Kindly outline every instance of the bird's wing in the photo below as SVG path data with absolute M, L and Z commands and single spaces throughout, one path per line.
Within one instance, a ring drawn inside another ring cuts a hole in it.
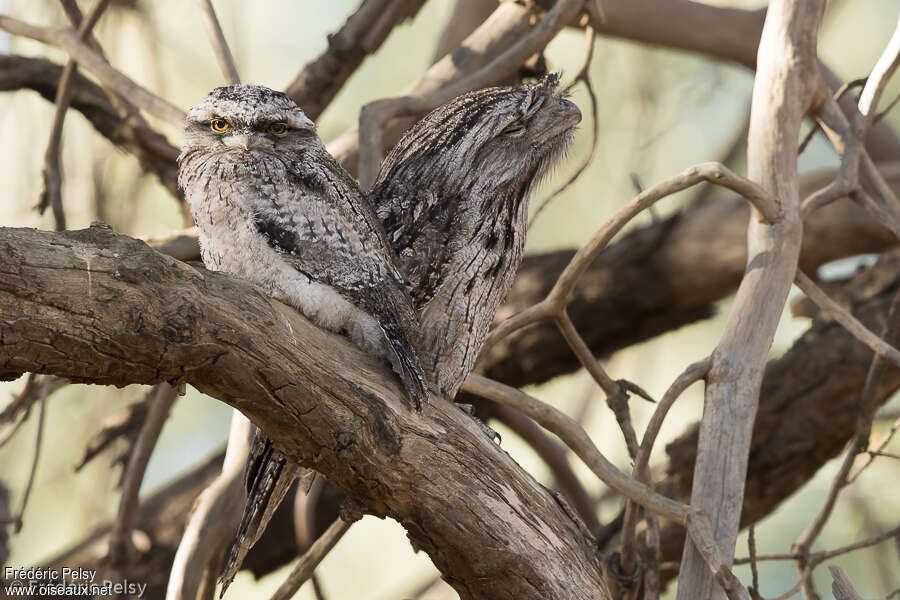
M 315 165 L 302 171 L 295 169 L 288 173 L 288 179 L 285 185 L 243 199 L 254 221 L 255 227 L 282 256 L 299 271 L 313 280 L 330 286 L 368 312 L 374 312 L 365 289 L 378 287 L 380 281 L 398 279 L 378 232 L 369 227 L 357 205 L 366 204 L 359 191 L 346 185 L 327 170 Z
M 392 262 L 390 250 L 386 247 L 381 229 L 370 226 L 370 220 L 375 220 L 374 212 L 355 184 L 343 171 L 334 171 L 321 164 L 305 164 L 288 171 L 288 185 L 244 199 L 257 229 L 288 263 L 309 279 L 331 286 L 346 299 L 377 319 L 393 351 L 394 365 L 400 375 L 409 394 L 418 407 L 425 398 L 427 386 L 421 364 L 412 345 L 412 333 L 417 329 L 418 319 L 399 272 Z
M 402 185 L 397 186 L 385 185 L 374 188 L 370 197 L 375 206 L 377 216 L 384 225 L 386 236 L 397 259 L 398 268 L 407 281 L 417 309 L 421 309 L 432 297 L 445 278 L 445 267 L 451 258 L 453 237 L 458 219 L 456 213 L 450 209 L 459 203 L 452 200 L 443 202 L 438 194 L 429 189 L 417 189 Z

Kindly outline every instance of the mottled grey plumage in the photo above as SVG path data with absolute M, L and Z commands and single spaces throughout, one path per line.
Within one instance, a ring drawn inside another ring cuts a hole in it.
M 417 317 L 370 204 L 364 199 L 356 183 L 326 151 L 312 123 L 286 95 L 261 86 L 239 85 L 218 88 L 189 111 L 186 121 L 185 140 L 179 160 L 179 181 L 198 227 L 202 259 L 208 268 L 227 272 L 258 284 L 268 293 L 286 300 L 319 326 L 333 331 L 344 332 L 365 351 L 391 359 L 411 398 L 419 405 L 426 394 L 420 367 L 409 339 L 417 327 Z M 273 123 L 286 127 L 280 135 L 268 131 Z M 211 122 L 222 122 L 225 132 L 214 131 Z
M 391 259 L 391 252 L 373 210 L 354 181 L 326 151 L 312 123 L 287 95 L 261 86 L 237 85 L 217 89 L 190 110 L 186 119 L 185 140 L 179 160 L 179 181 L 198 227 L 202 258 L 206 267 L 244 278 L 299 309 L 306 317 L 323 328 L 347 334 L 352 341 L 371 354 L 389 359 L 418 409 L 427 395 L 424 373 L 411 341 L 419 323 L 412 302 Z M 223 578 L 228 583 L 298 471 L 262 436 L 256 436 L 248 467 L 249 502 Z
M 473 367 L 495 313 L 512 284 L 524 251 L 529 196 L 533 188 L 565 152 L 581 115 L 576 105 L 557 94 L 558 76 L 550 75 L 537 84 L 483 89 L 459 96 L 416 123 L 402 138 L 387 157 L 369 195 L 398 260 L 399 269 L 408 280 L 422 324 L 416 344 L 430 380 L 451 400 Z

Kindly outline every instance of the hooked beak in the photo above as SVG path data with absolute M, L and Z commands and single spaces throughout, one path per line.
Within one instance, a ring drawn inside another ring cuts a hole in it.
M 249 151 L 255 148 L 268 145 L 272 145 L 272 141 L 264 136 L 256 134 L 233 134 L 223 138 L 223 143 L 227 146 L 233 148 L 237 148 Z

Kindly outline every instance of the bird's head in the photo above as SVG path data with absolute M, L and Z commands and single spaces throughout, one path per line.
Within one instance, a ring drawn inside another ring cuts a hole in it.
M 251 152 L 270 153 L 313 146 L 317 148 L 321 146 L 314 124 L 286 94 L 258 85 L 239 84 L 214 89 L 209 95 L 191 108 L 186 116 L 182 157 L 192 150 L 201 150 L 212 153 L 224 153 L 239 161 L 242 153 Z
M 436 190 L 447 186 L 487 192 L 498 189 L 525 191 L 541 178 L 564 153 L 573 137 L 575 126 L 581 121 L 581 114 L 576 105 L 557 92 L 559 76 L 551 73 L 536 83 L 512 87 L 496 87 L 474 91 L 460 96 L 433 111 L 414 125 L 395 146 L 384 163 L 376 185 L 412 178 Z

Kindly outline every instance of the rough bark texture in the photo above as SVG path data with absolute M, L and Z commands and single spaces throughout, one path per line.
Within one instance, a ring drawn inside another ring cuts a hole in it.
M 760 404 L 753 432 L 741 522 L 742 528 L 760 520 L 808 481 L 826 462 L 841 453 L 853 431 L 856 407 L 873 353 L 832 320 L 819 317 L 784 356 L 769 363 L 762 383 Z M 148 534 L 155 547 L 146 564 L 139 564 L 141 577 L 164 588 L 172 558 L 193 498 L 211 481 L 221 466 L 221 454 L 148 499 L 141 508 L 141 519 L 138 529 Z M 885 255 L 876 267 L 859 275 L 851 281 L 830 291 L 869 328 L 879 332 L 892 298 L 900 289 L 900 251 Z M 295 541 L 292 509 L 285 504 L 275 515 L 275 524 L 248 556 L 245 566 L 258 577 L 284 565 L 306 549 L 312 540 Z M 698 431 L 697 423 L 665 448 L 669 456 L 665 477 L 656 487 L 671 497 L 685 501 L 690 497 Z M 101 529 L 77 546 L 47 564 L 95 567 L 102 557 L 106 529 Z M 668 524 L 661 531 L 663 561 L 678 561 L 683 545 L 685 532 L 680 525 Z M 322 498 L 310 518 L 314 520 L 312 530 L 322 533 L 336 515 L 341 495 Z M 878 397 L 884 403 L 900 386 L 900 369 L 886 371 Z M 672 571 L 665 571 L 663 577 L 672 577 Z
M 411 410 L 388 369 L 341 338 L 318 329 L 285 305 L 266 299 L 253 288 L 222 275 L 193 268 L 155 252 L 141 242 L 98 228 L 60 234 L 20 229 L 0 229 L 0 378 L 14 378 L 24 372 L 54 373 L 77 381 L 111 385 L 184 381 L 242 411 L 266 432 L 288 457 L 322 473 L 353 500 L 350 509 L 399 520 L 415 546 L 424 550 L 462 598 L 607 598 L 594 541 L 577 518 L 486 437 L 475 423 L 451 404 L 433 399 L 421 415 Z

